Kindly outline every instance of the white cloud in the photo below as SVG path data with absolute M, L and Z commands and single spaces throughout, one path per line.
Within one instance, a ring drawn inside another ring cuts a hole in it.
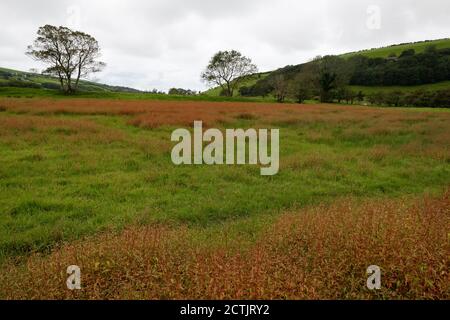
M 393 0 L 309 0 L 305 1 L 293 0 L 227 0 L 163 0 L 142 1 L 96 0 L 29 1 L 19 0 L 1 0 L 0 7 L 2 26 L 0 33 L 0 66 L 26 70 L 37 65 L 22 53 L 33 40 L 38 27 L 45 24 L 72 25 L 96 37 L 103 49 L 103 60 L 109 65 L 104 72 L 95 76 L 99 80 L 106 83 L 136 87 L 142 89 L 181 87 L 196 89 L 205 89 L 199 75 L 213 53 L 223 49 L 237 49 L 252 58 L 262 71 L 303 62 L 319 54 L 333 54 L 403 42 L 448 37 L 450 28 L 450 2 L 441 0 Z M 372 5 L 380 7 L 380 29 L 367 29 L 368 9 Z

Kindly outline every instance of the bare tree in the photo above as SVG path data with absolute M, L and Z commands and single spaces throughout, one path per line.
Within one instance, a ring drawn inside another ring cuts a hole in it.
M 213 85 L 217 85 L 221 87 L 226 96 L 232 97 L 235 90 L 244 79 L 248 76 L 258 72 L 257 66 L 252 63 L 251 59 L 244 56 L 239 52 L 234 50 L 230 51 L 221 51 L 214 55 L 210 61 L 205 71 L 202 73 L 201 78 L 206 82 Z
M 85 77 L 89 74 L 101 71 L 106 64 L 97 60 L 100 56 L 100 49 L 97 40 L 91 36 L 85 33 L 71 30 L 65 27 L 57 27 L 48 25 L 39 28 L 37 37 L 33 45 L 29 46 L 26 54 L 38 61 L 41 61 L 49 66 L 42 72 L 59 78 L 62 90 L 66 93 L 70 94 L 75 92 L 78 87 L 80 79 Z
M 289 86 L 283 75 L 280 74 L 273 77 L 270 82 L 272 87 L 274 88 L 273 93 L 278 102 L 283 103 L 285 100 L 288 93 Z

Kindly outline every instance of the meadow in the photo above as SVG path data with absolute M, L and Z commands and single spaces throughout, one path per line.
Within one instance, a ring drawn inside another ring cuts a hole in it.
M 0 98 L 0 284 L 0 298 L 88 298 L 139 298 L 277 298 L 436 299 L 449 298 L 449 253 L 450 119 L 449 110 L 376 108 L 360 106 L 275 104 L 271 103 L 62 98 Z M 272 177 L 260 176 L 258 166 L 174 166 L 171 161 L 171 131 L 181 127 L 192 128 L 193 120 L 202 120 L 205 127 L 230 128 L 280 128 L 280 173 Z M 366 267 L 378 263 L 386 274 L 383 291 L 371 292 L 364 288 Z M 83 290 L 73 293 L 64 289 L 65 268 L 73 263 L 83 268 Z
M 39 98 L 46 98 L 67 100 L 84 98 L 87 99 L 98 99 L 121 100 L 145 100 L 180 101 L 231 102 L 274 102 L 275 98 L 251 97 L 228 97 L 207 95 L 205 94 L 189 96 L 173 95 L 153 93 L 147 93 L 141 92 L 137 93 L 98 91 L 81 91 L 69 96 L 58 90 L 29 88 L 11 87 L 0 87 L 0 98 L 24 98 L 28 99 Z

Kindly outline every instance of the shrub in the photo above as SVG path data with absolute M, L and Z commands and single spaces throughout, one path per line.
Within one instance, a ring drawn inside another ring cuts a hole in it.
M 61 86 L 59 84 L 50 82 L 46 82 L 41 84 L 43 88 L 49 89 L 53 89 L 57 90 L 61 89 Z
M 384 105 L 398 107 L 402 106 L 407 107 L 418 107 L 441 108 L 450 108 L 450 88 L 445 90 L 434 91 L 418 91 L 410 92 L 406 93 L 398 91 L 386 92 L 387 93 L 379 92 L 366 96 L 369 103 L 373 105 Z
M 10 81 L 0 82 L 0 86 L 3 87 L 11 87 L 30 88 L 41 88 L 41 86 L 40 84 L 28 81 L 18 80 L 8 80 Z

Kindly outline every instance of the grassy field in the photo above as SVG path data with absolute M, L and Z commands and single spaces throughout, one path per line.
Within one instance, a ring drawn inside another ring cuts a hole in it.
M 133 100 L 185 101 L 194 101 L 231 102 L 272 102 L 276 100 L 271 98 L 254 97 L 250 98 L 244 97 L 226 97 L 205 95 L 185 96 L 170 95 L 164 94 L 142 93 L 114 92 L 105 92 L 93 91 L 91 92 L 81 91 L 75 94 L 68 96 L 57 90 L 28 88 L 4 87 L 0 87 L 0 98 L 26 98 L 28 99 L 35 98 L 70 99 L 84 98 L 95 99 Z
M 370 49 L 357 52 L 349 53 L 340 56 L 345 57 L 349 57 L 360 54 L 372 58 L 386 58 L 393 54 L 399 56 L 404 50 L 414 49 L 416 53 L 424 52 L 426 48 L 432 45 L 439 49 L 450 48 L 450 39 L 440 39 L 438 40 L 426 41 L 414 43 L 410 43 L 390 46 L 386 47 Z
M 237 298 L 448 298 L 448 254 L 449 206 L 447 189 L 450 185 L 450 112 L 446 110 L 413 110 L 330 105 L 307 105 L 258 103 L 106 99 L 0 98 L 0 298 Z M 204 120 L 206 127 L 231 128 L 281 128 L 281 166 L 278 176 L 261 177 L 258 166 L 174 166 L 170 159 L 170 134 L 177 127 L 192 127 L 194 120 Z M 365 270 L 369 264 L 381 264 L 388 276 L 385 290 L 375 295 L 359 285 L 366 280 Z M 62 287 L 66 263 L 82 265 L 86 288 L 73 296 Z M 331 275 L 336 276 L 335 287 L 329 282 Z
M 35 73 L 21 71 L 4 68 L 0 68 L 0 72 L 5 72 L 13 76 L 7 76 L 8 79 L 2 78 L 0 73 L 0 85 L 3 82 L 9 82 L 10 80 L 14 80 L 30 84 L 41 86 L 50 85 L 52 89 L 58 88 L 60 85 L 59 79 L 52 76 Z M 85 80 L 80 80 L 79 87 L 80 91 L 95 92 L 119 92 L 138 91 L 138 90 L 122 87 L 116 87 Z

